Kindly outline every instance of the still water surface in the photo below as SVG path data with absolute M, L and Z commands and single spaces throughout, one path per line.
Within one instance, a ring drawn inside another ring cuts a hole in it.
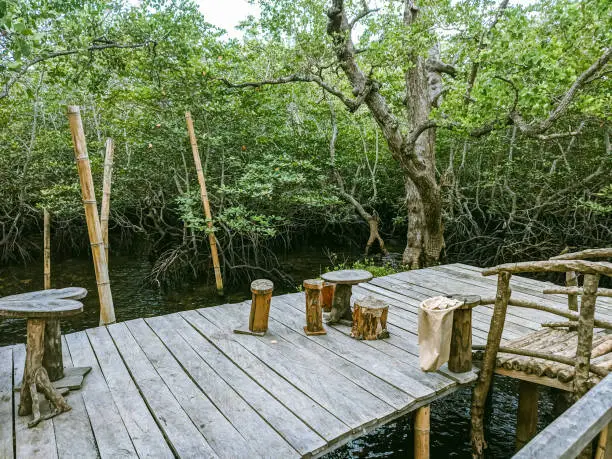
M 250 297 L 248 283 L 227 291 L 223 301 L 218 298 L 213 285 L 207 285 L 202 282 L 193 282 L 176 289 L 163 292 L 145 285 L 143 281 L 151 267 L 147 258 L 129 257 L 112 257 L 110 275 L 117 320 L 123 321 L 141 317 L 147 317 L 214 305 L 244 301 Z M 470 389 L 463 389 L 431 405 L 431 458 L 471 458 L 469 437 L 469 417 L 471 393 Z M 413 437 L 409 415 L 405 416 L 354 441 L 328 455 L 328 459 L 363 458 L 412 458 Z M 496 376 L 487 422 L 489 447 L 488 456 L 494 458 L 510 458 L 514 451 L 515 419 L 518 401 L 516 381 Z M 52 287 L 81 286 L 87 288 L 91 294 L 83 300 L 85 313 L 72 319 L 62 321 L 62 332 L 67 333 L 97 326 L 99 318 L 94 272 L 90 259 L 68 259 L 52 265 Z M 42 263 L 33 263 L 26 267 L 14 266 L 0 269 L 0 296 L 42 289 Z M 319 276 L 330 263 L 324 254 L 311 251 L 307 254 L 292 256 L 283 260 L 283 271 L 297 280 Z M 23 320 L 0 320 L 0 346 L 25 341 L 25 325 Z M 554 420 L 553 407 L 554 392 L 546 389 L 541 391 L 539 430 Z M 275 286 L 275 294 L 293 292 L 297 289 L 289 286 Z

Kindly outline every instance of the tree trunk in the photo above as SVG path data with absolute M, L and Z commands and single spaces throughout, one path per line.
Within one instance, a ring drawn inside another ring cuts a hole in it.
M 417 158 L 420 168 L 416 168 L 411 160 L 400 162 L 404 171 L 408 222 L 407 245 L 403 255 L 403 263 L 412 269 L 431 265 L 438 261 L 444 245 L 442 218 L 442 206 L 440 188 L 435 177 L 435 147 L 436 133 L 435 129 L 428 129 L 419 136 L 413 145 L 411 154 Z M 437 102 L 441 88 L 441 79 L 439 74 L 428 70 L 426 60 L 418 55 L 414 60 L 414 65 L 405 73 L 406 87 L 406 108 L 408 124 L 411 131 L 429 121 L 432 108 Z M 433 58 L 437 58 L 437 47 L 429 51 Z M 405 18 L 407 25 L 411 24 L 414 18 Z

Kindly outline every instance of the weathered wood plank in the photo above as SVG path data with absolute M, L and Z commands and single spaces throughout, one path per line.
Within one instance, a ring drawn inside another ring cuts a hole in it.
M 326 346 L 340 356 L 361 368 L 362 371 L 369 372 L 392 385 L 411 395 L 415 401 L 432 396 L 434 392 L 441 391 L 456 383 L 435 373 L 432 377 L 425 376 L 412 365 L 403 367 L 397 366 L 395 361 L 373 347 L 369 345 L 370 341 L 364 341 L 356 340 L 338 330 L 338 326 L 328 327 L 329 338 L 317 338 L 316 342 Z M 290 309 L 279 305 L 276 309 L 278 320 L 289 326 L 297 328 L 303 319 L 303 315 L 299 309 Z M 277 297 L 277 302 L 294 308 L 297 302 L 301 307 L 302 296 L 298 294 L 289 296 Z M 418 365 L 418 361 L 415 357 L 414 365 Z M 385 341 L 396 339 L 393 337 Z
M 249 457 L 256 454 L 240 433 L 228 420 L 224 413 L 212 402 L 208 393 L 209 387 L 204 391 L 194 383 L 193 376 L 188 374 L 171 354 L 169 350 L 142 318 L 126 322 L 128 329 L 168 388 L 202 434 L 208 443 L 220 457 Z
M 612 374 L 609 375 L 535 437 L 513 457 L 517 459 L 525 459 L 537 457 L 546 457 L 564 459 L 577 457 L 587 444 L 606 426 L 612 421 Z
M 188 458 L 211 457 L 217 457 L 217 455 L 202 435 L 166 385 L 128 329 L 125 323 L 118 323 L 107 327 L 114 341 L 117 348 L 130 371 L 132 378 L 138 387 L 157 422 L 162 429 L 170 445 L 178 456 Z
M 337 373 L 330 372 L 323 367 L 313 368 L 302 363 L 288 358 L 275 346 L 271 339 L 263 341 L 246 335 L 232 334 L 232 330 L 239 323 L 221 315 L 220 307 L 200 309 L 198 312 L 243 346 L 263 361 L 272 369 L 325 408 L 354 429 L 359 428 L 378 419 L 388 416 L 394 411 L 392 407 L 363 389 L 347 378 Z M 325 384 L 320 383 L 325 380 Z
M 54 429 L 57 447 L 58 455 L 60 459 L 94 459 L 99 457 L 98 451 L 94 435 L 89 418 L 80 389 L 68 394 L 67 400 L 73 410 L 56 417 L 52 420 Z M 62 349 L 64 368 L 74 368 L 65 338 L 66 337 L 62 337 Z
M 162 433 L 141 396 L 109 334 L 105 326 L 87 330 L 87 334 L 95 353 L 107 385 L 138 455 L 141 458 L 173 458 L 174 454 L 166 442 Z
M 245 348 L 231 339 L 218 328 L 196 311 L 187 311 L 179 313 L 212 343 L 227 356 L 284 405 L 302 419 L 320 435 L 329 441 L 344 433 L 351 428 L 344 423 L 316 401 L 310 398 L 272 370 L 263 362 L 249 352 L 245 352 Z
M 53 426 L 52 422 L 45 421 L 40 423 L 35 427 L 30 429 L 27 425 L 31 416 L 18 416 L 17 412 L 19 405 L 20 394 L 18 392 L 13 394 L 15 420 L 15 441 L 16 443 L 15 454 L 17 458 L 31 458 L 52 459 L 57 458 L 57 450 Z M 13 376 L 15 385 L 20 385 L 22 380 L 25 363 L 25 345 L 21 344 L 13 346 Z M 41 413 L 46 407 L 46 402 L 41 408 Z M 69 413 L 63 413 L 64 416 Z
M 315 454 L 324 448 L 327 442 L 302 420 L 269 393 L 253 379 L 238 365 L 229 358 L 202 335 L 182 317 L 178 314 L 173 314 L 164 317 L 174 333 L 178 333 L 201 358 L 284 438 L 302 455 L 309 453 Z
M 167 320 L 167 316 L 147 319 L 146 321 L 176 359 L 198 386 L 241 435 L 250 447 L 254 449 L 260 456 L 286 458 L 299 456 L 298 452 L 293 448 L 255 411 L 202 359 L 176 331 Z
M 93 370 L 85 377 L 81 393 L 94 434 L 101 458 L 113 458 L 117 457 L 128 458 L 134 458 L 138 457 L 122 419 L 113 399 L 85 332 L 78 332 L 65 336 L 72 359 L 72 363 L 77 366 L 91 366 Z
M 13 351 L 12 347 L 4 347 L 0 349 L 0 458 L 14 459 L 13 431 L 12 413 L 13 393 Z

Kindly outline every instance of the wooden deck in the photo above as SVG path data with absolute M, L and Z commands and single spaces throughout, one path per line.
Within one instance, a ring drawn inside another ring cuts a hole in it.
M 496 279 L 482 277 L 477 268 L 458 264 L 388 275 L 354 287 L 354 297 L 371 293 L 390 303 L 388 326 L 391 338 L 379 341 L 357 341 L 350 338 L 348 326 L 327 327 L 328 335 L 307 337 L 303 332 L 305 303 L 303 292 L 273 297 L 269 333 L 261 338 L 231 333 L 233 328 L 247 324 L 249 302 L 200 309 L 116 324 L 67 335 L 64 342 L 65 365 L 93 366 L 81 390 L 67 396 L 73 410 L 28 430 L 27 418 L 15 416 L 19 395 L 12 390 L 22 377 L 25 349 L 23 344 L 0 348 L 0 458 L 114 457 L 293 457 L 321 455 L 374 428 L 452 392 L 475 377 L 473 373 L 454 375 L 444 368 L 434 373 L 422 373 L 418 367 L 417 310 L 420 300 L 437 294 L 466 293 L 494 296 Z M 539 311 L 509 307 L 503 339 L 512 339 L 539 328 L 539 322 L 555 320 L 555 316 Z M 545 283 L 513 277 L 513 297 L 542 301 L 552 306 L 566 308 L 566 299 L 560 295 L 542 295 Z M 492 307 L 476 307 L 473 322 L 474 343 L 485 343 Z M 612 301 L 600 297 L 596 315 L 612 321 Z

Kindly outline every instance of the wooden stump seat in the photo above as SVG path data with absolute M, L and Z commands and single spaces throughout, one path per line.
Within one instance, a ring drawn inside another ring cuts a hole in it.
M 252 300 L 250 309 L 248 330 L 239 329 L 235 329 L 234 333 L 260 336 L 264 336 L 268 329 L 268 325 L 270 305 L 274 286 L 272 281 L 267 279 L 257 279 L 251 283 Z
M 384 302 L 371 296 L 368 296 L 355 302 L 353 312 L 353 324 L 350 336 L 356 339 L 372 340 L 388 338 L 389 334 L 387 327 L 387 319 L 389 306 Z
M 363 270 L 342 270 L 325 273 L 321 276 L 323 280 L 335 284 L 335 288 L 331 310 L 326 316 L 325 322 L 330 325 L 344 321 L 352 325 L 352 312 L 350 302 L 352 294 L 352 286 L 364 282 L 370 281 L 373 277 L 370 272 Z
M 22 318 L 27 320 L 26 360 L 20 393 L 19 415 L 23 416 L 33 414 L 33 419 L 27 424 L 32 427 L 43 421 L 71 409 L 63 397 L 61 391 L 53 381 L 59 381 L 64 377 L 59 319 L 82 313 L 83 304 L 75 300 L 82 298 L 88 293 L 84 288 L 68 288 L 66 289 L 51 289 L 0 298 L 0 318 Z M 49 401 L 52 407 L 51 412 L 41 416 L 39 392 Z M 89 369 L 81 369 L 82 377 Z

